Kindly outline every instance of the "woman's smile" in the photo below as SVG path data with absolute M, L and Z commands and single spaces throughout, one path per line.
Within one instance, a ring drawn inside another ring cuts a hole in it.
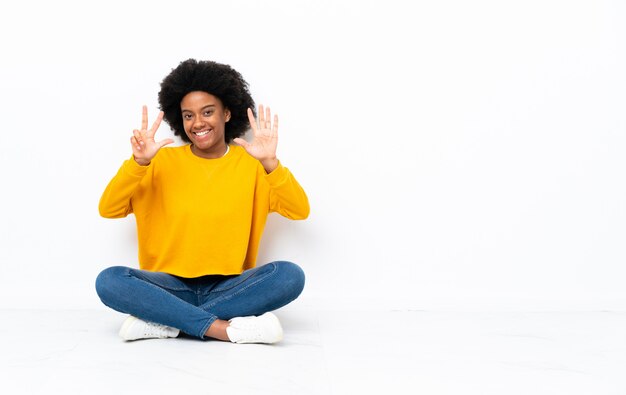
M 222 157 L 227 148 L 224 135 L 226 122 L 230 119 L 230 111 L 223 104 L 220 99 L 208 93 L 199 91 L 194 91 L 187 94 L 181 101 L 181 109 L 183 120 L 183 125 L 186 133 L 193 144 L 192 151 L 197 155 L 209 159 Z

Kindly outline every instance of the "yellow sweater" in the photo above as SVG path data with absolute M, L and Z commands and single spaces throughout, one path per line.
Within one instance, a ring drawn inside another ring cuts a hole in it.
M 102 195 L 99 206 L 100 215 L 109 218 L 122 218 L 133 212 L 136 218 L 139 252 L 139 265 L 141 269 L 164 272 L 184 277 L 196 277 L 209 274 L 237 274 L 255 266 L 258 249 L 267 216 L 270 212 L 277 212 L 290 219 L 305 219 L 309 213 L 309 204 L 306 194 L 288 169 L 280 165 L 268 175 L 259 161 L 250 156 L 242 147 L 232 146 L 224 157 L 216 159 L 202 159 L 191 152 L 190 145 L 162 148 L 148 166 L 140 166 L 132 158 L 125 161 Z

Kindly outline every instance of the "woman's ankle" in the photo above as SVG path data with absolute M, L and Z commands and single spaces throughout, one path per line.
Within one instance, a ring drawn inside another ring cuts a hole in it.
M 212 323 L 205 333 L 205 337 L 208 337 L 224 341 L 230 341 L 226 329 L 230 325 L 229 321 L 227 321 L 218 319 Z

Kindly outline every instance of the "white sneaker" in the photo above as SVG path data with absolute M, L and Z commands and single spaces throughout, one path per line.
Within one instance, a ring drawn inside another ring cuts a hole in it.
M 236 343 L 265 343 L 269 344 L 279 342 L 283 337 L 283 331 L 280 323 L 277 317 L 271 311 L 259 316 L 237 317 L 229 320 L 230 326 L 226 328 L 227 334 L 231 342 Z
M 144 321 L 133 316 L 129 316 L 123 324 L 119 332 L 119 336 L 128 341 L 132 340 L 154 338 L 162 338 L 177 337 L 180 331 L 178 329 L 156 323 Z

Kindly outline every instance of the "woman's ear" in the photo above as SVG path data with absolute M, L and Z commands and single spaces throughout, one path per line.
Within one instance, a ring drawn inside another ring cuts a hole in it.
M 228 122 L 231 118 L 231 114 L 230 110 L 226 109 L 225 112 L 225 122 Z

